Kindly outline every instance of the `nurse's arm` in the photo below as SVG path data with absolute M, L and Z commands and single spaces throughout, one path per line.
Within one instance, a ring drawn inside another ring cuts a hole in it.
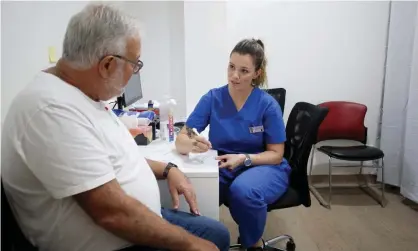
M 278 165 L 282 162 L 284 151 L 284 143 L 280 143 L 282 144 L 267 144 L 266 149 L 267 150 L 263 152 L 258 154 L 250 154 L 251 162 L 252 160 L 252 165 Z M 245 159 L 245 155 L 241 156 L 242 162 L 243 163 Z

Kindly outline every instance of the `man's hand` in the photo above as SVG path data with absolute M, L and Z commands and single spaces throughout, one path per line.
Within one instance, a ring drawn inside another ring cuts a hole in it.
M 239 166 L 243 165 L 243 163 L 245 159 L 245 155 L 243 154 L 227 154 L 225 155 L 224 155 L 216 157 L 216 160 L 220 161 L 219 168 L 227 168 L 230 170 L 232 170 Z
M 176 168 L 172 168 L 168 174 L 167 180 L 169 188 L 170 193 L 172 197 L 174 209 L 178 209 L 179 205 L 179 195 L 183 194 L 188 204 L 189 204 L 191 213 L 196 215 L 200 215 L 196 199 L 196 195 L 191 183 L 185 175 L 181 171 Z

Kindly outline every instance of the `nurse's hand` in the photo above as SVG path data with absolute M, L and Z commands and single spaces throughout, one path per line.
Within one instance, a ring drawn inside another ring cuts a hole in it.
M 192 149 L 192 153 L 202 153 L 207 152 L 210 148 L 211 150 L 212 146 L 210 142 L 204 137 L 200 136 L 195 136 L 193 139 L 192 145 L 193 145 Z
M 237 167 L 242 165 L 245 159 L 245 155 L 241 154 L 225 154 L 227 155 L 223 155 L 216 157 L 216 160 L 220 161 L 219 169 L 220 168 L 226 168 L 230 170 L 232 170 Z

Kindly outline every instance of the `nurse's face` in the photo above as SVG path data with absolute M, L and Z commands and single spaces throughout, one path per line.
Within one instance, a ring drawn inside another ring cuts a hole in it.
M 228 84 L 235 89 L 239 90 L 243 90 L 252 88 L 252 81 L 256 78 L 258 74 L 255 69 L 254 60 L 250 54 L 246 54 L 232 53 L 230 59 L 228 70 Z

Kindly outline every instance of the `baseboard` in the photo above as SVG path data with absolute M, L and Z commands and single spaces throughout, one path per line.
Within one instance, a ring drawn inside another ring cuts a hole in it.
M 377 183 L 377 176 L 372 174 L 365 174 L 361 175 L 357 174 L 350 174 L 348 175 L 332 175 L 332 183 L 335 184 L 352 184 L 356 183 L 363 182 L 366 180 L 371 183 Z M 309 175 L 310 182 L 313 184 L 328 184 L 329 180 L 329 176 L 327 175 L 311 175 L 310 177 Z

